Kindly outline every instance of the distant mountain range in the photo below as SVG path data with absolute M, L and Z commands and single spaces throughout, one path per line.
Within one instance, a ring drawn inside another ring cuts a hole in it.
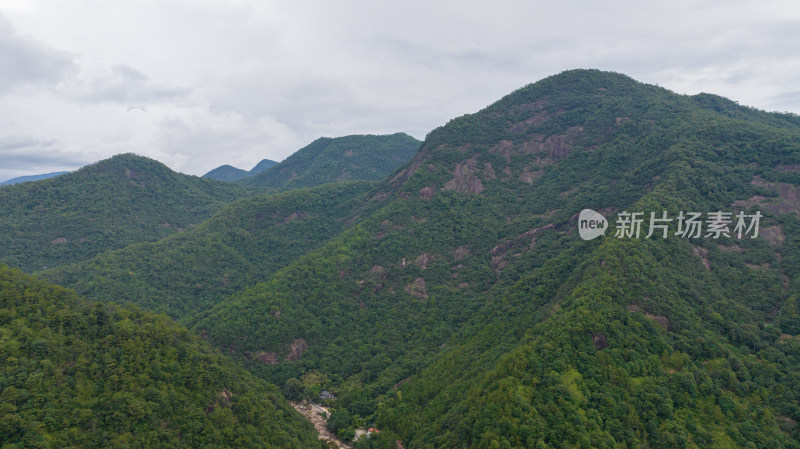
M 311 250 L 319 247 L 351 224 L 351 218 L 375 183 L 363 181 L 352 181 L 247 198 L 233 202 L 202 223 L 185 231 L 157 241 L 137 244 L 115 251 L 109 251 L 82 262 L 58 267 L 40 272 L 42 276 L 61 285 L 67 285 L 89 298 L 103 298 L 112 291 L 129 301 L 154 311 L 165 313 L 182 322 L 189 323 L 227 296 L 255 284 Z
M 158 161 L 131 154 L 122 154 L 57 177 L 0 188 L 0 202 L 4 211 L 0 216 L 0 261 L 27 271 L 37 271 L 45 268 L 84 260 L 108 250 L 121 248 L 134 243 L 154 241 L 200 223 L 229 202 L 252 194 L 247 189 L 231 184 L 176 173 Z
M 58 171 L 60 172 L 45 173 L 47 174 L 32 175 L 17 177 L 6 181 L 0 182 L 0 186 L 5 185 L 11 185 L 23 182 L 32 181 L 36 181 L 50 178 L 69 173 L 68 171 Z
M 279 163 L 268 159 L 263 159 L 252 169 L 248 171 L 234 167 L 230 165 L 223 165 L 212 170 L 201 177 L 222 181 L 231 182 L 244 178 L 255 175 Z
M 254 176 L 241 179 L 237 183 L 245 186 L 264 187 L 279 190 L 286 190 L 303 187 L 310 187 L 327 183 L 357 180 L 381 180 L 416 154 L 421 142 L 404 133 L 388 135 L 354 135 L 335 138 L 320 138 L 294 153 L 280 163 Z
M 334 138 L 323 137 L 302 148 L 279 163 L 267 159 L 263 160 L 251 170 L 247 171 L 228 165 L 219 166 L 202 177 L 256 187 L 265 187 L 276 190 L 286 190 L 303 187 L 310 187 L 327 183 L 355 180 L 381 180 L 400 165 L 411 159 L 419 147 L 421 142 L 404 133 L 398 133 L 391 135 L 353 135 Z
M 573 69 L 520 88 L 478 112 L 455 118 L 419 142 L 404 134 L 319 139 L 273 167 L 232 184 L 175 174 L 154 161 L 123 155 L 62 177 L 0 189 L 0 258 L 97 301 L 132 303 L 137 307 L 97 306 L 51 284 L 0 268 L 0 354 L 6 374 L 0 377 L 0 431 L 14 431 L 14 443 L 46 437 L 57 446 L 83 445 L 51 431 L 70 425 L 127 440 L 94 439 L 84 445 L 144 446 L 161 431 L 179 446 L 208 445 L 227 447 L 234 431 L 246 447 L 260 431 L 274 448 L 308 445 L 308 435 L 271 386 L 263 385 L 269 397 L 252 396 L 253 381 L 232 367 L 231 358 L 293 400 L 319 400 L 322 389 L 333 393 L 328 430 L 350 441 L 358 424 L 381 429 L 355 448 L 800 448 L 800 116 L 765 112 L 711 94 L 679 95 L 616 73 Z M 580 216 L 588 208 L 607 221 L 604 236 L 582 239 Z M 179 402 L 203 423 L 201 441 L 180 440 L 191 420 L 174 418 Z M 760 217 L 758 235 L 735 236 L 738 213 Z M 686 213 L 701 214 L 699 236 L 680 234 Z M 196 335 L 188 340 L 181 327 L 135 307 L 166 313 Z M 208 344 L 226 355 L 198 356 Z M 640 234 L 631 233 L 631 217 L 640 217 Z M 35 413 L 72 399 L 56 413 Z M 68 298 L 74 308 L 60 306 L 59 298 Z M 110 408 L 102 421 L 88 419 Z

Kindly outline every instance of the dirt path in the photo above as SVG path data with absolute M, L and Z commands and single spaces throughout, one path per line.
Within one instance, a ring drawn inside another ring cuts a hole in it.
M 326 428 L 327 419 L 320 416 L 320 412 L 327 412 L 327 410 L 319 405 L 307 402 L 291 402 L 291 405 L 302 414 L 310 421 L 311 421 L 318 433 L 318 438 L 327 441 L 332 442 L 340 449 L 351 449 L 351 446 L 347 445 L 342 442 Z

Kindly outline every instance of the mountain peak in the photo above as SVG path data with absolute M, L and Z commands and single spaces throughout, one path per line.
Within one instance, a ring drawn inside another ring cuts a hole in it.
M 241 184 L 275 188 L 283 190 L 301 187 L 308 187 L 333 182 L 356 180 L 380 180 L 392 172 L 399 166 L 411 159 L 418 149 L 421 142 L 404 133 L 397 133 L 390 135 L 352 135 L 334 138 L 322 137 L 296 152 L 280 163 L 254 176 L 242 180 Z
M 157 239 L 182 230 L 205 219 L 228 202 L 248 194 L 241 187 L 177 173 L 158 161 L 127 152 L 86 166 L 74 172 L 35 183 L 26 183 L 0 188 L 0 202 L 9 213 L 0 218 L 0 247 L 5 248 L 0 261 L 32 271 L 58 264 L 84 260 L 108 249 L 117 249 L 132 243 Z M 30 247 L 20 246 L 14 243 L 20 239 L 28 239 Z
M 269 159 L 263 159 L 254 167 L 249 171 L 244 170 L 227 164 L 214 169 L 202 176 L 204 178 L 213 179 L 221 181 L 233 182 L 247 177 L 256 175 L 279 163 Z

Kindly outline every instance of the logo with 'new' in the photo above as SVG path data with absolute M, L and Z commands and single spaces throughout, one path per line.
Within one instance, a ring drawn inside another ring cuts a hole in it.
M 608 222 L 603 215 L 591 209 L 585 209 L 580 212 L 578 221 L 579 235 L 584 240 L 591 240 L 602 235 L 604 235 L 608 227 Z
M 679 211 L 675 217 L 671 217 L 667 211 L 663 211 L 658 215 L 654 212 L 649 212 L 649 220 L 646 212 L 629 212 L 624 210 L 616 216 L 614 237 L 634 239 L 657 237 L 667 239 L 670 235 L 686 239 L 709 238 L 732 238 L 741 239 L 748 236 L 752 239 L 757 238 L 759 234 L 759 226 L 762 215 L 759 210 L 749 214 L 742 210 L 737 213 L 723 211 L 707 212 L 704 219 L 703 213 Z M 600 213 L 591 209 L 584 209 L 579 213 L 578 228 L 580 237 L 584 240 L 591 240 L 604 234 L 609 226 L 608 220 Z M 674 234 L 670 228 L 674 224 Z

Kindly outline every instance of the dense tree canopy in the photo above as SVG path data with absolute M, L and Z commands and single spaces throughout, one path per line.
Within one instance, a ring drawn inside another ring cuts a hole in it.
M 247 190 L 233 185 L 176 173 L 159 162 L 131 154 L 123 154 L 85 167 L 77 171 L 49 179 L 9 186 L 0 186 L 0 249 L 0 261 L 31 272 L 88 259 L 107 250 L 120 248 L 139 242 L 154 241 L 200 223 L 229 202 L 250 194 Z
M 280 163 L 256 175 L 241 179 L 238 183 L 243 185 L 267 187 L 276 190 L 286 190 L 305 187 L 311 187 L 327 183 L 360 180 L 379 181 L 413 157 L 419 148 L 421 142 L 403 132 L 390 135 L 354 135 L 335 138 L 320 138 L 294 153 Z
M 577 69 L 519 89 L 478 113 L 462 116 L 431 132 L 414 157 L 377 184 L 339 184 L 239 200 L 191 231 L 152 244 L 138 245 L 44 273 L 52 280 L 72 286 L 94 298 L 136 303 L 171 315 L 262 378 L 277 384 L 288 398 L 319 400 L 323 389 L 336 395 L 323 401 L 334 409 L 328 427 L 347 439 L 356 425 L 381 429 L 356 447 L 406 448 L 635 448 L 775 447 L 800 449 L 800 294 L 800 118 L 758 111 L 712 95 L 683 96 L 612 73 Z M 616 238 L 617 216 L 624 211 L 678 216 L 680 211 L 762 213 L 759 237 L 684 238 L 673 233 L 667 238 Z M 303 186 L 321 154 L 336 146 L 325 165 L 334 175 L 314 175 L 314 182 L 348 173 L 340 164 L 359 150 L 341 140 L 321 139 L 298 153 L 294 172 L 272 170 L 279 189 Z M 587 207 L 602 213 L 611 223 L 604 237 L 585 242 L 578 235 L 578 214 Z
M 42 447 L 189 447 L 306 448 L 319 446 L 312 428 L 285 401 L 274 386 L 255 378 L 168 318 L 135 308 L 87 302 L 68 290 L 42 282 L 0 264 L 0 430 L 0 444 L 3 448 Z

